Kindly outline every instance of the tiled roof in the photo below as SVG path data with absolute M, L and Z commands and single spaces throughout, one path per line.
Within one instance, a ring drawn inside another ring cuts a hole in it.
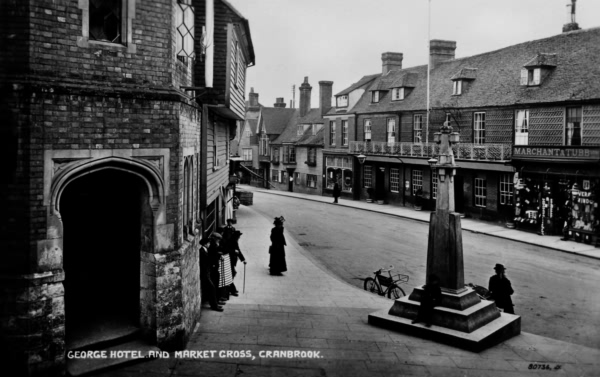
M 390 86 L 390 88 L 411 87 L 415 87 L 418 79 L 418 75 L 416 73 L 412 72 L 404 72 L 406 73 L 400 75 L 399 77 L 394 80 Z
M 265 127 L 267 134 L 281 134 L 288 124 L 290 120 L 300 110 L 296 109 L 267 107 L 263 107 L 261 110 L 261 115 L 262 121 Z
M 353 84 L 349 87 L 343 90 L 335 95 L 336 96 L 347 94 L 348 94 L 354 90 L 368 83 L 376 78 L 380 76 L 380 74 L 374 74 L 372 75 L 368 75 L 363 77 L 357 82 Z
M 278 138 L 272 144 L 293 143 L 298 143 L 306 145 L 314 145 L 316 144 L 323 145 L 323 137 L 322 132 L 317 132 L 316 135 L 312 135 L 312 127 L 308 127 L 305 131 L 303 135 L 297 135 L 297 126 L 301 124 L 325 124 L 325 119 L 321 116 L 320 108 L 313 108 L 308 114 L 301 118 L 292 119 L 288 125 Z
M 447 105 L 461 108 L 536 104 L 595 99 L 600 99 L 600 27 L 564 33 L 548 38 L 527 42 L 482 54 L 438 63 L 431 71 L 431 108 Z M 396 79 L 408 73 L 417 74 L 416 87 L 403 101 L 392 101 L 389 92 L 380 98 L 380 102 L 373 104 L 369 95 L 363 95 L 352 111 L 358 113 L 425 110 L 427 101 L 427 66 L 423 65 L 391 72 L 387 76 L 375 79 L 370 87 L 379 87 L 381 80 Z M 529 87 L 520 85 L 520 73 L 524 66 L 540 56 L 555 61 L 556 66 L 542 82 L 541 86 Z M 452 96 L 453 84 L 451 78 L 464 69 L 477 69 L 476 78 L 470 82 L 461 95 Z M 554 58 L 548 58 L 549 54 L 556 54 Z
M 472 80 L 476 79 L 477 74 L 477 70 L 478 69 L 474 68 L 463 67 L 462 69 L 453 76 L 452 76 L 451 80 Z

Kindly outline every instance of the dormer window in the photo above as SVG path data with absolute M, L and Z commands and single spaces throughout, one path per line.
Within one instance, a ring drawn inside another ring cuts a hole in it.
M 461 95 L 462 93 L 462 80 L 457 80 L 453 81 L 453 95 Z
M 337 107 L 347 107 L 348 105 L 348 95 L 343 95 L 336 97 Z
M 520 82 L 521 86 L 537 86 L 541 85 L 545 77 L 546 77 L 550 74 L 551 70 L 557 66 L 557 58 L 556 54 L 540 53 L 524 65 L 521 72 Z
M 403 100 L 405 97 L 405 88 L 403 87 L 399 88 L 393 88 L 392 93 L 392 100 L 396 101 L 397 100 Z
M 378 103 L 380 99 L 380 91 L 375 90 L 377 91 L 372 91 L 372 103 Z

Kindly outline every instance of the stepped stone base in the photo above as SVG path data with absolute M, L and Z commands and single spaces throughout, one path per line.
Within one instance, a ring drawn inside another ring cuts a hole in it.
M 422 338 L 428 339 L 474 352 L 480 352 L 503 341 L 520 334 L 521 320 L 520 316 L 502 313 L 494 320 L 476 330 L 469 333 L 455 330 L 439 326 L 435 324 L 428 328 L 421 323 L 417 324 L 412 324 L 412 319 L 400 317 L 388 313 L 388 310 L 385 309 L 368 315 L 368 321 L 369 324 L 397 331 Z
M 422 323 L 412 324 L 412 320 L 417 317 L 423 292 L 423 286 L 415 288 L 410 296 L 397 299 L 390 310 L 382 310 L 369 315 L 368 320 L 370 324 L 437 341 L 475 352 L 479 352 L 514 336 L 520 334 L 520 316 L 502 313 L 497 308 L 494 302 L 480 299 L 472 288 L 467 288 L 459 293 L 442 292 L 441 305 L 434 308 L 432 318 L 432 326 L 428 328 Z

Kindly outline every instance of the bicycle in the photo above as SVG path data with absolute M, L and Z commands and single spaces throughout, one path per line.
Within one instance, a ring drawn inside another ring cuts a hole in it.
M 391 273 L 395 266 L 390 266 L 388 270 L 381 268 L 374 272 L 374 278 L 369 277 L 364 280 L 364 289 L 372 293 L 376 293 L 381 296 L 386 296 L 391 299 L 397 299 L 405 296 L 405 292 L 403 290 L 398 284 L 409 282 L 409 276 L 401 274 L 393 275 Z M 387 272 L 389 276 L 381 275 L 386 272 Z M 381 288 L 383 287 L 387 288 L 384 290 Z

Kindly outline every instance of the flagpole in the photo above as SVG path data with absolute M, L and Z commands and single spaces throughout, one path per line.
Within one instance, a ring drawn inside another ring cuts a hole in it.
M 429 137 L 430 111 L 430 63 L 431 59 L 430 50 L 430 46 L 431 36 L 430 38 L 431 30 L 431 0 L 429 0 L 428 3 L 428 50 L 427 54 L 428 58 L 427 71 L 427 112 L 426 135 L 426 145 L 429 141 Z

